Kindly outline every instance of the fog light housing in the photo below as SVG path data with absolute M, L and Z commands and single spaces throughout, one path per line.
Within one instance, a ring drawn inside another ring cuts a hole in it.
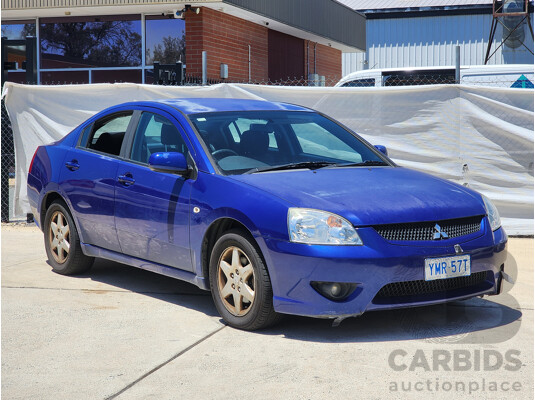
M 356 290 L 357 284 L 355 283 L 333 282 L 328 282 L 312 281 L 311 285 L 318 293 L 332 301 L 342 301 L 346 299 Z

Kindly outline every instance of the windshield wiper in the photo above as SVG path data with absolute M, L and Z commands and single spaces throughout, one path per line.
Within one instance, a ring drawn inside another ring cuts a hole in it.
M 386 162 L 378 160 L 367 160 L 363 162 L 353 163 L 351 163 L 337 164 L 337 167 L 344 167 L 363 166 L 384 166 L 388 165 Z
M 306 168 L 313 170 L 336 164 L 335 162 L 325 161 L 309 161 L 305 162 L 302 162 L 285 164 L 283 165 L 254 168 L 246 172 L 246 174 L 250 174 L 260 172 L 283 170 L 299 169 Z

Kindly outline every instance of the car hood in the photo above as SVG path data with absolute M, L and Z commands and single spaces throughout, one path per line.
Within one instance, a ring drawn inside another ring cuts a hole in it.
M 277 171 L 233 176 L 229 178 L 248 184 L 282 198 L 297 207 L 318 209 L 340 214 L 356 226 L 424 221 L 437 221 L 486 214 L 481 196 L 476 192 L 443 179 L 412 170 L 398 167 L 345 167 L 313 170 Z

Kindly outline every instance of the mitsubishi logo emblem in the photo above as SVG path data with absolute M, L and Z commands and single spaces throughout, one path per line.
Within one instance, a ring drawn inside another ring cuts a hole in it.
M 435 231 L 433 235 L 433 240 L 447 239 L 448 237 L 447 233 L 443 232 L 441 227 L 437 224 L 434 227 Z

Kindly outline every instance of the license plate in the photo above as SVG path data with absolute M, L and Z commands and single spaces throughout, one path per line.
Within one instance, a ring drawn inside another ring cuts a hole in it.
M 465 276 L 469 276 L 471 272 L 471 262 L 470 255 L 465 255 L 449 257 L 425 259 L 425 280 L 427 281 Z

